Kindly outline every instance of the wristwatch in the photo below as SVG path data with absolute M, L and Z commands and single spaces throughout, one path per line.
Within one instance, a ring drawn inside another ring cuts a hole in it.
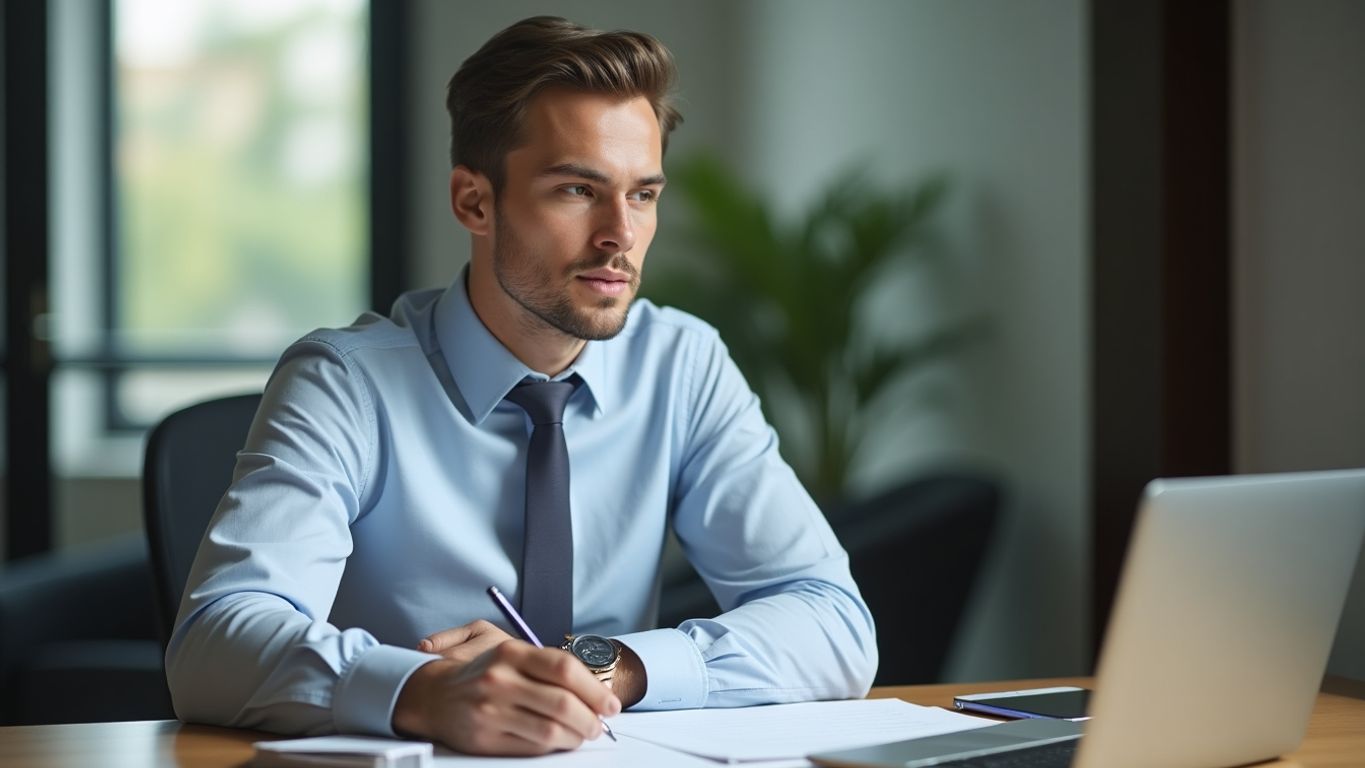
M 612 679 L 617 664 L 622 654 L 622 646 L 618 641 L 595 634 L 572 635 L 566 633 L 561 649 L 568 652 L 583 662 L 600 682 L 607 683 Z

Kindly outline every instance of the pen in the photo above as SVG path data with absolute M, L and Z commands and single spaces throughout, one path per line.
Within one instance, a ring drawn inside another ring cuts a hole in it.
M 530 627 L 496 586 L 491 586 L 487 589 L 487 593 L 494 603 L 522 638 L 539 648 L 545 647 Z M 603 716 L 598 715 L 605 732 L 613 741 L 617 741 L 613 731 Z

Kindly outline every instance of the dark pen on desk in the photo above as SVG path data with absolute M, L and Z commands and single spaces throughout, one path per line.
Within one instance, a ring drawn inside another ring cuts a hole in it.
M 487 589 L 487 593 L 499 610 L 523 639 L 539 648 L 545 647 L 533 631 L 521 616 L 496 586 L 491 586 Z M 618 741 L 610 726 L 602 715 L 597 715 L 602 723 L 604 731 L 613 741 Z

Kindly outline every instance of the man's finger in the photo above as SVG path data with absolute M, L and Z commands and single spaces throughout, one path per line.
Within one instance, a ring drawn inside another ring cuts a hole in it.
M 581 730 L 562 721 L 529 709 L 513 708 L 505 714 L 502 729 L 505 735 L 516 737 L 549 750 L 573 750 L 581 746 L 586 738 Z M 596 727 L 587 731 L 594 739 L 601 731 L 600 722 L 594 717 L 590 720 Z M 588 710 L 579 702 L 579 708 L 586 714 Z
M 499 732 L 486 738 L 485 743 L 479 744 L 477 749 L 471 750 L 480 754 L 485 754 L 512 757 L 540 756 L 553 752 L 555 748 L 545 746 L 528 740 L 513 733 Z
M 418 649 L 425 652 L 438 653 L 477 638 L 486 638 L 490 640 L 488 647 L 509 637 L 505 632 L 495 625 L 485 620 L 476 620 L 465 625 L 436 632 L 419 641 Z
M 516 731 L 534 731 L 526 722 L 512 722 L 523 720 L 530 716 L 514 707 L 498 707 L 485 713 L 485 722 L 471 722 L 448 737 L 451 744 L 461 751 L 477 754 L 508 756 L 534 756 L 543 755 L 561 748 L 547 745 L 519 736 Z
M 429 635 L 418 642 L 418 650 L 433 653 L 438 653 L 449 648 L 466 642 L 472 634 L 468 624 L 461 627 L 443 630 Z
M 530 649 L 522 662 L 517 665 L 526 676 L 532 679 L 568 690 L 589 707 L 594 714 L 613 716 L 619 713 L 621 708 L 620 701 L 608 687 L 603 685 L 582 663 L 572 656 L 556 649 Z
M 530 715 L 556 723 L 564 729 L 572 732 L 579 741 L 595 739 L 602 733 L 602 726 L 595 710 L 570 690 L 522 676 L 513 686 L 515 690 L 514 698 L 515 704 Z M 523 724 L 531 730 L 519 729 L 513 732 L 526 738 L 543 743 L 549 738 L 544 732 L 546 724 L 533 719 Z

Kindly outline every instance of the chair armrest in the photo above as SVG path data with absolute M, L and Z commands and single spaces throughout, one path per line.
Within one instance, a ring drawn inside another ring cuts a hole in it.
M 25 558 L 0 570 L 0 680 L 5 680 L 15 662 L 26 659 L 41 645 L 58 641 L 90 639 L 157 639 L 152 579 L 144 536 L 135 534 L 89 549 Z

